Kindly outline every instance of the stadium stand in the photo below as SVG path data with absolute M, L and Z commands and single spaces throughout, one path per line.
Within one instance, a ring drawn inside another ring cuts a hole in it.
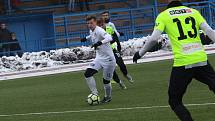
M 26 11 L 26 12 L 35 13 L 47 12 L 62 13 L 68 12 L 68 6 L 69 0 L 20 0 L 20 8 Z M 120 6 L 130 7 L 132 2 L 130 2 L 127 0 L 108 0 L 110 1 L 104 0 L 91 0 L 88 2 L 90 10 L 99 10 L 103 9 L 116 8 Z M 76 12 L 81 11 L 80 6 L 82 2 L 83 5 L 83 0 L 75 0 L 75 8 L 74 12 Z
M 0 9 L 7 8 L 6 13 L 8 14 L 0 16 L 0 22 L 4 22 L 7 23 L 9 30 L 16 33 L 18 39 L 20 44 L 23 51 L 29 51 L 27 52 L 46 50 L 69 47 L 76 46 L 87 45 L 90 43 L 80 43 L 79 39 L 87 35 L 88 31 L 86 27 L 84 18 L 91 13 L 96 15 L 100 13 L 105 9 L 110 11 L 111 15 L 111 19 L 116 25 L 117 29 L 125 34 L 125 36 L 120 38 L 121 42 L 135 37 L 141 37 L 148 34 L 152 31 L 154 24 L 154 20 L 158 13 L 165 9 L 166 5 L 165 0 L 151 0 L 150 2 L 147 0 L 90 0 L 88 2 L 90 11 L 81 11 L 79 2 L 84 2 L 80 0 L 75 2 L 75 11 L 68 11 L 68 6 L 69 0 L 19 0 L 18 8 L 22 11 L 16 12 L 11 6 L 13 0 L 4 0 L 4 3 L 0 4 Z M 214 17 L 215 7 L 214 0 L 208 0 L 204 1 L 196 2 L 196 0 L 193 2 L 189 0 L 188 1 L 184 0 L 184 4 L 195 8 L 199 10 L 210 24 L 214 27 Z M 195 6 L 200 5 L 202 6 Z

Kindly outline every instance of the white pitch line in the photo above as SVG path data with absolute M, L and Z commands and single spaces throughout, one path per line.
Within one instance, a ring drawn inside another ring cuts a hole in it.
M 55 112 L 47 112 L 35 113 L 31 113 L 15 114 L 4 114 L 0 115 L 0 117 L 5 117 L 20 116 L 38 115 L 42 115 L 57 114 L 75 113 L 93 112 L 107 111 L 111 111 L 126 110 L 130 110 L 145 109 L 163 108 L 169 108 L 169 106 L 168 105 L 164 106 L 152 106 L 138 107 L 122 108 L 118 108 L 106 109 L 102 109 L 86 110 L 67 111 Z M 208 106 L 215 105 L 215 103 L 204 103 L 200 104 L 186 104 L 184 105 L 188 107 L 197 106 Z

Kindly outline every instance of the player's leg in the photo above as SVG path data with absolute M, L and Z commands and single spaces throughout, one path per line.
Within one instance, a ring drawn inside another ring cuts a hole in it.
M 129 82 L 133 83 L 133 79 L 132 79 L 131 75 L 128 74 L 128 71 L 126 66 L 121 56 L 118 52 L 115 52 L 114 54 L 116 61 L 116 62 L 124 76 L 125 77 L 127 78 Z
M 116 64 L 115 62 L 110 62 L 112 63 L 105 64 L 101 67 L 103 67 L 103 79 L 105 94 L 104 99 L 100 102 L 102 103 L 106 103 L 111 101 L 112 99 L 112 87 L 110 81 L 112 79 Z
M 118 75 L 115 70 L 113 74 L 113 79 L 116 83 L 120 83 L 120 80 Z
M 118 83 L 116 84 L 119 84 L 120 88 L 125 89 L 127 88 L 122 80 L 120 80 L 118 74 L 116 73 L 116 69 L 113 74 L 113 80 Z
M 211 65 L 208 63 L 208 65 L 200 67 L 196 67 L 195 70 L 195 79 L 196 79 L 201 82 L 207 85 L 208 85 L 209 89 L 213 91 L 215 94 L 215 72 Z
M 192 79 L 193 72 L 192 69 L 185 69 L 185 67 L 173 67 L 170 79 L 169 86 L 168 94 L 169 96 L 169 104 L 171 108 L 175 113 L 181 121 L 193 121 L 193 120 L 190 113 L 187 109 L 183 104 L 182 99 L 184 94 L 185 94 L 187 87 L 191 81 Z
M 120 82 L 120 80 L 118 74 L 117 75 L 116 71 L 114 71 L 113 76 L 113 80 L 119 84 Z M 116 61 L 117 62 L 118 62 L 118 58 L 120 57 L 117 57 L 121 55 L 115 50 L 113 50 Z M 121 71 L 121 68 L 120 69 Z M 127 71 L 126 72 L 127 74 Z
M 94 62 L 90 63 L 89 67 L 87 69 L 84 74 L 87 84 L 92 94 L 98 95 L 98 92 L 96 86 L 96 82 L 93 76 L 95 74 L 96 74 L 101 67 L 100 64 L 96 61 L 92 61 Z
M 110 81 L 111 80 L 107 80 L 103 78 L 103 82 L 104 86 L 105 95 L 103 99 L 102 101 L 101 99 L 101 103 L 106 103 L 111 101 L 112 99 L 112 87 Z
M 120 54 L 118 53 L 114 53 L 116 60 L 116 62 L 120 69 L 123 74 L 123 75 L 127 75 L 128 73 L 126 66 L 124 63 L 124 62 Z

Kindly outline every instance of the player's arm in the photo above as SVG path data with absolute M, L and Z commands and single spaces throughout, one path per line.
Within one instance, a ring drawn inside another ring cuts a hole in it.
M 101 33 L 101 35 L 104 39 L 101 41 L 102 43 L 103 44 L 111 42 L 113 40 L 110 34 L 109 34 L 104 31 L 104 32 Z
M 147 40 L 143 47 L 140 51 L 136 52 L 133 58 L 133 62 L 137 63 L 137 60 L 140 59 L 144 54 L 145 56 L 145 53 L 151 50 L 157 43 L 157 41 L 160 37 L 162 33 L 160 30 L 157 30 L 155 29 L 152 34 L 149 38 L 148 42 Z
M 204 18 L 199 12 L 199 11 L 196 10 L 196 14 L 195 18 L 199 25 L 201 30 L 203 30 L 208 37 L 214 42 L 215 42 L 215 32 L 208 24 Z
M 111 42 L 113 40 L 110 34 L 106 33 L 105 30 L 101 29 L 98 33 L 100 37 L 101 35 L 103 39 L 104 38 L 102 41 L 98 41 L 98 42 L 92 45 L 92 49 L 93 48 L 97 49 L 97 47 L 103 44 L 105 44 Z
M 112 43 L 116 42 L 117 44 L 117 49 L 120 53 L 121 51 L 121 45 L 118 37 L 115 31 L 112 35 L 113 41 L 111 41 Z
M 111 23 L 111 25 L 113 29 L 119 38 L 121 36 L 119 32 L 117 30 L 114 24 L 115 23 Z
M 200 25 L 200 29 L 202 29 L 210 39 L 214 42 L 215 42 L 215 31 L 206 23 L 208 22 L 204 22 Z
M 156 20 L 156 24 L 154 30 L 152 34 L 149 38 L 149 40 L 145 43 L 143 47 L 140 51 L 136 52 L 133 58 L 133 62 L 137 63 L 138 58 L 139 59 L 144 55 L 145 55 L 146 52 L 151 51 L 149 50 L 153 48 L 152 47 L 156 45 L 157 41 L 160 37 L 165 28 L 165 25 L 162 19 L 162 17 L 163 16 L 159 15 Z
M 91 35 L 89 35 L 83 38 L 82 37 L 80 41 L 83 42 L 85 42 L 91 39 Z

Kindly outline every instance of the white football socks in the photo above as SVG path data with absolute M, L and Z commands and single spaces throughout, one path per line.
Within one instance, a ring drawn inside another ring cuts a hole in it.
M 106 97 L 112 97 L 112 88 L 111 83 L 107 84 L 104 84 L 105 96 Z
M 94 78 L 95 77 L 88 77 L 90 78 L 85 78 L 89 88 L 90 88 L 91 93 L 97 95 L 98 95 L 98 92 L 96 86 L 96 82 Z

